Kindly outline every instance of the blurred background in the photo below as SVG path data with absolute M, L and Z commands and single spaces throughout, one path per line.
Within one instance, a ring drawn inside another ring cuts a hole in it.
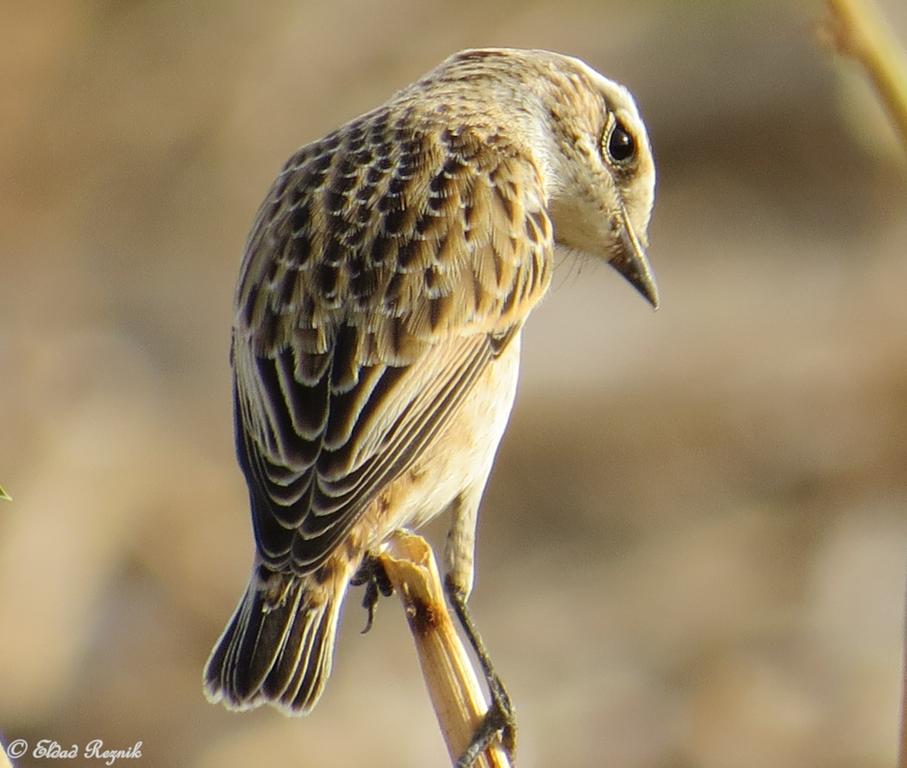
M 314 714 L 289 720 L 269 709 L 238 715 L 207 704 L 201 693 L 201 667 L 245 586 L 252 554 L 245 487 L 233 455 L 227 350 L 234 282 L 247 230 L 270 182 L 291 151 L 382 101 L 459 48 L 488 45 L 543 47 L 575 55 L 633 89 L 648 124 L 660 174 L 649 248 L 664 304 L 656 314 L 608 267 L 569 259 L 559 265 L 554 290 L 527 326 L 520 393 L 483 507 L 474 612 L 519 711 L 521 765 L 724 768 L 891 766 L 897 751 L 907 528 L 907 162 L 860 70 L 816 45 L 821 3 L 779 0 L 672 2 L 393 0 L 378 3 L 210 2 L 3 3 L 0 61 L 0 481 L 15 499 L 0 506 L 0 730 L 4 738 L 123 748 L 142 741 L 140 766 L 204 768 L 259 765 L 312 767 L 444 765 L 446 756 L 397 599 L 385 600 L 367 637 L 357 589 L 348 601 L 332 681 Z M 895 33 L 907 43 L 907 4 L 882 2 Z M 28 768 L 53 762 L 25 757 L 16 764 Z

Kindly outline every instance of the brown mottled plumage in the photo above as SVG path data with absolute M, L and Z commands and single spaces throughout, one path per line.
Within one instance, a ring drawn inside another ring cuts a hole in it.
M 205 677 L 208 695 L 236 709 L 270 702 L 289 712 L 306 712 L 317 702 L 330 671 L 338 613 L 349 581 L 361 564 L 396 528 L 417 526 L 446 509 L 454 515 L 446 558 L 450 583 L 466 597 L 472 587 L 474 530 L 478 504 L 515 394 L 521 326 L 550 283 L 554 250 L 563 247 L 608 260 L 654 304 L 657 298 L 643 248 L 653 198 L 654 169 L 644 128 L 629 93 L 577 60 L 545 51 L 493 50 L 462 51 L 378 108 L 300 150 L 287 162 L 258 213 L 245 252 L 237 292 L 232 354 L 238 456 L 249 485 L 257 553 L 252 579 L 236 613 L 210 658 Z

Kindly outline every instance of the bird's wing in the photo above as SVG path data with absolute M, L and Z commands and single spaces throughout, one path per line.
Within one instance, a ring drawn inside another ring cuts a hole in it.
M 386 485 L 411 466 L 454 413 L 484 369 L 518 329 L 550 280 L 552 235 L 537 168 L 515 149 L 469 132 L 401 130 L 386 112 L 376 112 L 298 153 L 290 161 L 262 207 L 247 246 L 238 289 L 233 351 L 237 448 L 249 487 L 258 551 L 270 566 L 307 574 L 321 564 Z

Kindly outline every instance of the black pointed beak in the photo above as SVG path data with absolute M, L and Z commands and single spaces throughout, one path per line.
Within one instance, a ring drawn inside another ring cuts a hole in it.
M 625 210 L 621 209 L 619 217 L 619 237 L 618 244 L 612 257 L 609 262 L 643 297 L 647 299 L 654 309 L 658 309 L 659 301 L 657 287 L 646 253 L 635 232 Z

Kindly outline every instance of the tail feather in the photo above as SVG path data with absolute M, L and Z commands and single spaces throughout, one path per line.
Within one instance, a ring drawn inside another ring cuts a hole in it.
M 272 589 L 258 577 L 257 568 L 232 618 L 214 648 L 205 669 L 204 680 L 206 694 L 211 701 L 224 703 L 230 709 L 245 710 L 268 702 L 290 714 L 306 714 L 316 704 L 330 675 L 337 625 L 343 594 L 326 594 L 320 589 L 317 601 L 307 587 L 305 577 L 287 576 L 278 603 L 273 605 Z
M 265 691 L 272 690 L 280 693 L 274 697 L 281 705 L 295 711 L 309 711 L 315 705 L 323 690 L 331 669 L 337 612 L 325 610 L 327 606 L 321 605 L 318 610 L 319 616 L 306 619 L 304 624 L 297 615 L 297 624 L 301 625 L 295 650 L 291 653 L 285 653 L 265 684 Z M 288 643 L 287 651 L 291 650 Z

